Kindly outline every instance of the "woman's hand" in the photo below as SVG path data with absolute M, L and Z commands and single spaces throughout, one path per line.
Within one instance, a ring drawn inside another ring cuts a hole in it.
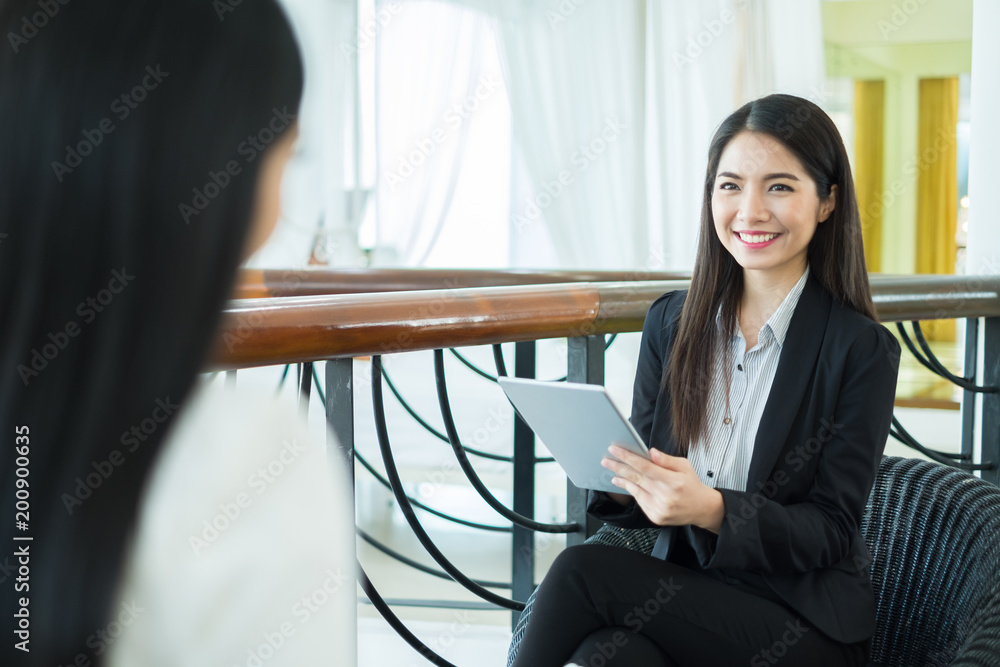
M 722 494 L 702 482 L 687 459 L 668 455 L 655 448 L 649 450 L 651 459 L 647 459 L 613 444 L 609 449 L 610 457 L 603 458 L 600 464 L 616 473 L 612 482 L 631 494 L 647 516 L 654 524 L 662 526 L 691 524 L 718 534 L 724 515 L 724 504 Z

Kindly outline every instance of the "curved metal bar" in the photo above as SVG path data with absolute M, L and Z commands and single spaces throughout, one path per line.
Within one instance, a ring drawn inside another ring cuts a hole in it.
M 446 435 L 440 433 L 421 418 L 403 398 L 394 385 L 383 368 L 383 376 L 390 389 L 405 410 L 422 426 L 445 443 L 449 442 Z M 482 457 L 509 463 L 513 462 L 512 457 L 507 457 L 502 455 L 485 452 L 476 449 L 466 448 L 466 452 Z M 313 372 L 312 377 L 321 401 L 325 405 L 326 401 L 324 392 L 319 379 L 315 366 L 313 366 Z
M 290 364 L 286 364 L 282 375 L 278 385 L 277 392 L 280 392 L 286 379 L 291 365 Z
M 497 382 L 497 377 L 490 374 L 484 371 L 474 364 L 461 354 L 454 348 L 449 348 L 450 352 L 468 368 L 478 375 L 492 382 Z
M 511 510 L 498 501 L 480 479 L 465 454 L 453 418 L 448 397 L 444 366 L 443 350 L 438 349 L 434 351 L 435 359 L 435 372 L 438 395 L 443 421 L 457 459 L 469 481 L 489 505 L 505 518 L 520 526 L 540 532 L 553 533 L 569 533 L 581 530 L 581 526 L 576 523 L 548 524 L 535 521 Z
M 943 459 L 936 459 L 947 465 L 954 465 L 944 459 L 953 460 L 970 460 L 969 456 L 963 453 L 947 452 L 921 445 L 901 424 L 895 417 L 893 417 L 895 430 L 893 436 L 902 443 L 930 456 L 943 457 Z
M 417 638 L 394 613 L 375 588 L 359 561 L 358 566 L 359 582 L 364 593 L 386 621 L 395 631 L 403 639 L 425 659 L 431 663 L 440 667 L 458 667 L 433 651 Z
M 928 362 L 938 370 L 938 374 L 966 390 L 974 392 L 991 393 L 996 393 L 999 389 L 995 386 L 979 386 L 969 379 L 952 374 L 938 359 L 934 354 L 924 336 L 919 321 L 911 321 L 918 344 L 926 355 Z
M 904 322 L 896 322 L 896 327 L 902 337 L 905 344 L 913 356 L 926 368 L 934 374 L 939 374 L 938 372 L 922 354 L 917 349 L 913 344 L 905 328 Z
M 494 360 L 498 376 L 501 377 L 507 377 L 508 373 L 507 372 L 502 350 L 502 344 L 493 344 L 493 352 Z
M 359 537 L 367 543 L 384 554 L 408 566 L 433 576 L 450 581 L 453 579 L 446 573 L 413 560 L 379 541 L 357 526 L 356 531 Z M 496 582 L 479 580 L 472 580 L 481 585 L 494 588 L 500 588 L 511 589 L 511 583 Z
M 495 364 L 497 368 L 498 375 L 502 377 L 508 376 L 503 358 L 501 345 L 497 344 L 493 346 Z M 454 354 L 475 372 L 495 382 L 498 379 L 474 366 L 458 354 L 454 348 L 450 348 Z M 617 337 L 618 332 L 612 334 L 606 339 L 605 346 L 605 351 L 611 346 Z M 566 382 L 569 376 L 565 375 L 552 381 L 555 382 Z M 547 457 L 547 459 L 537 459 L 536 462 L 549 462 L 555 460 Z
M 929 458 L 939 463 L 963 470 L 972 471 L 993 469 L 994 465 L 992 462 L 984 462 L 980 464 L 963 463 L 950 460 L 948 456 L 936 451 L 923 446 L 912 437 L 902 426 L 894 415 L 891 422 L 894 429 L 890 427 L 890 434 L 900 442 L 925 455 Z
M 411 497 L 407 496 L 408 501 L 413 505 L 421 509 L 441 518 L 458 524 L 477 529 L 498 532 L 512 532 L 512 527 L 496 526 L 478 523 L 456 517 L 430 507 Z M 359 452 L 355 451 L 354 456 L 363 467 L 384 486 L 392 492 L 392 487 L 389 481 L 376 470 Z
M 477 374 L 493 382 L 497 382 L 498 378 L 484 371 L 469 361 L 454 348 L 449 348 L 450 351 L 465 365 Z M 561 382 L 566 381 L 567 376 L 562 376 L 562 377 L 551 381 L 556 382 Z M 500 377 L 506 377 L 506 371 L 505 367 L 501 367 L 504 372 Z
M 372 395 L 374 407 L 376 432 L 386 471 L 394 495 L 407 522 L 417 538 L 428 553 L 454 580 L 482 599 L 506 609 L 521 612 L 524 608 L 524 603 L 498 595 L 477 584 L 450 562 L 436 546 L 422 527 L 403 489 L 391 449 L 385 418 L 382 390 L 381 365 L 381 355 L 372 355 Z
M 446 443 L 450 442 L 446 435 L 439 432 L 422 419 L 402 396 L 383 367 L 383 376 L 390 390 L 406 412 L 422 426 L 436 437 Z M 484 458 L 509 463 L 513 463 L 513 458 L 505 455 L 491 453 L 468 447 L 466 447 L 466 451 L 471 454 Z
M 997 391 L 997 387 L 981 387 L 966 379 L 952 374 L 940 363 L 930 350 L 920 330 L 918 321 L 911 321 L 919 341 L 923 341 L 921 347 L 933 357 L 933 361 L 923 356 L 914 345 L 905 329 L 903 322 L 897 322 L 896 326 L 905 344 L 911 353 L 923 366 L 933 373 L 968 391 L 987 393 L 993 393 Z
M 501 344 L 493 345 L 494 360 L 499 377 L 506 377 L 507 373 L 505 363 L 503 357 Z M 451 352 L 463 362 L 468 367 L 478 374 L 494 382 L 498 382 L 498 378 L 491 375 L 477 367 L 467 360 L 453 348 L 449 348 Z M 535 457 L 535 463 L 550 463 L 556 460 L 551 457 Z M 568 376 L 564 376 L 556 381 L 557 382 L 566 380 Z M 514 458 L 506 456 L 506 460 L 512 463 Z M 466 451 L 474 451 L 463 445 Z
M 426 430 L 434 436 L 444 442 L 448 442 L 447 436 L 436 429 L 422 418 L 416 412 L 402 396 L 391 379 L 387 371 L 383 367 L 383 377 L 390 390 L 406 412 Z M 491 454 L 490 456 L 496 456 Z
M 964 464 L 956 461 L 938 453 L 936 450 L 931 450 L 911 441 L 902 434 L 893 428 L 889 428 L 889 434 L 903 445 L 923 454 L 933 461 L 952 467 L 967 470 L 971 469 Z

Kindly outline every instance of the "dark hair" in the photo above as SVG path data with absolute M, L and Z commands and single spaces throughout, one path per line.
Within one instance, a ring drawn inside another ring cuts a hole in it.
M 865 264 L 859 211 L 847 153 L 835 124 L 821 108 L 806 99 L 784 94 L 774 94 L 745 104 L 723 121 L 712 139 L 708 155 L 697 255 L 691 283 L 663 379 L 671 398 L 672 431 L 680 453 L 686 453 L 688 445 L 706 432 L 708 399 L 716 349 L 736 331 L 738 306 L 743 293 L 743 270 L 717 237 L 711 204 L 717 171 L 722 153 L 735 136 L 746 131 L 769 135 L 796 156 L 815 183 L 820 200 L 827 198 L 836 184 L 835 207 L 830 217 L 817 228 L 806 250 L 811 274 L 838 301 L 871 318 L 877 320 Z M 720 307 L 724 334 L 715 327 L 715 314 Z M 731 381 L 727 365 L 725 382 Z
M 127 543 L 150 467 L 174 420 L 172 414 L 188 394 L 213 345 L 221 312 L 240 262 L 251 221 L 261 156 L 296 116 L 304 78 L 300 57 L 289 23 L 274 0 L 248 0 L 217 14 L 216 3 L 194 0 L 112 0 L 100 3 L 6 1 L 0 8 L 0 199 L 0 517 L 1 565 L 16 545 L 30 545 L 30 593 L 2 594 L 4 647 L 11 647 L 10 625 L 20 596 L 30 596 L 31 664 L 69 664 L 81 653 L 100 664 L 100 641 L 92 635 L 109 624 Z M 15 529 L 16 499 L 31 506 L 28 531 Z M 12 542 L 14 535 L 32 535 L 32 542 Z

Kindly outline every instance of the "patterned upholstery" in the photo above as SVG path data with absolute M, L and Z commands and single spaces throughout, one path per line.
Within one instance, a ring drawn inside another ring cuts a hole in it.
M 921 460 L 884 456 L 863 518 L 862 531 L 873 557 L 871 575 L 876 597 L 877 628 L 872 645 L 872 664 L 896 667 L 928 666 L 997 667 L 1000 661 L 1000 489 L 957 469 Z M 586 542 L 613 545 L 650 553 L 657 534 L 657 529 L 628 530 L 606 525 Z M 515 628 L 508 656 L 508 667 L 512 663 L 527 624 L 534 597 L 533 593 Z

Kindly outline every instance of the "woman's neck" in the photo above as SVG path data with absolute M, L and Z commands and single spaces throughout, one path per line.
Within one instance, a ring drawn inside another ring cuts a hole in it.
M 739 316 L 741 322 L 764 322 L 775 312 L 805 271 L 807 265 L 805 261 L 799 264 L 767 270 L 756 270 L 744 269 L 743 294 L 741 299 Z

